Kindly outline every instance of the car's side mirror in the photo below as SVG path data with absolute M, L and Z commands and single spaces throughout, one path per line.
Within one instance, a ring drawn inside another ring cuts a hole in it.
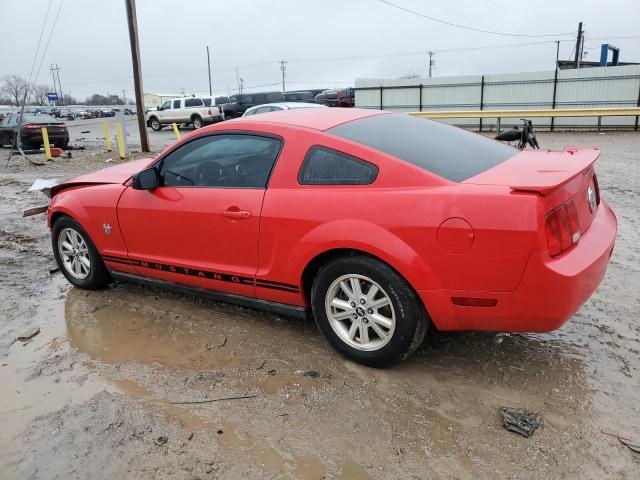
M 137 173 L 132 176 L 132 188 L 138 190 L 149 190 L 157 188 L 159 185 L 159 178 L 158 171 L 153 166 L 142 171 Z

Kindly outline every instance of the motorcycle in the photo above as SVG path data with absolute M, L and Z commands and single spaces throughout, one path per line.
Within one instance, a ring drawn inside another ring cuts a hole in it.
M 525 149 L 527 145 L 534 149 L 540 149 L 539 144 L 531 120 L 524 119 L 519 119 L 523 122 L 521 129 L 516 124 L 513 128 L 500 133 L 494 139 L 510 143 L 516 141 L 518 141 L 517 148 L 521 150 Z

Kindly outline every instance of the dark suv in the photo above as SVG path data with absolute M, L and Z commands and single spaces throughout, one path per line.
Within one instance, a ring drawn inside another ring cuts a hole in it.
M 223 110 L 225 119 L 235 118 L 239 117 L 249 108 L 257 105 L 280 102 L 284 101 L 284 95 L 280 91 L 264 92 L 230 95 L 229 102 L 220 106 Z

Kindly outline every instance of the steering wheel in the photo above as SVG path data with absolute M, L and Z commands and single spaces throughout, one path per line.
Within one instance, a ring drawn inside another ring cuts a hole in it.
M 219 163 L 212 161 L 208 161 L 199 164 L 195 171 L 194 182 L 196 185 L 203 186 L 209 186 L 222 185 L 229 179 L 229 175 L 225 171 Z

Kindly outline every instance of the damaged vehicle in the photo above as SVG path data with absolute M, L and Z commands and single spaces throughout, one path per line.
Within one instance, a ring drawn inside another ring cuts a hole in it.
M 21 144 L 26 148 L 39 148 L 43 145 L 42 128 L 46 127 L 50 145 L 61 148 L 66 149 L 69 142 L 69 134 L 65 123 L 53 119 L 49 116 L 40 115 L 24 114 L 20 131 L 20 136 Z M 0 146 L 6 145 L 11 146 L 15 145 L 17 136 L 20 114 L 16 113 L 10 113 L 5 118 L 0 121 Z
M 68 281 L 79 288 L 99 289 L 114 281 L 135 281 L 289 315 L 312 316 L 329 343 L 345 357 L 365 365 L 383 367 L 397 363 L 415 351 L 429 330 L 478 330 L 502 332 L 544 332 L 560 328 L 587 299 L 603 279 L 615 241 L 618 221 L 610 207 L 601 198 L 594 166 L 599 150 L 569 147 L 560 151 L 523 151 L 447 124 L 384 111 L 321 108 L 297 109 L 242 118 L 196 130 L 154 158 L 129 162 L 82 176 L 50 188 L 47 211 L 54 257 Z

